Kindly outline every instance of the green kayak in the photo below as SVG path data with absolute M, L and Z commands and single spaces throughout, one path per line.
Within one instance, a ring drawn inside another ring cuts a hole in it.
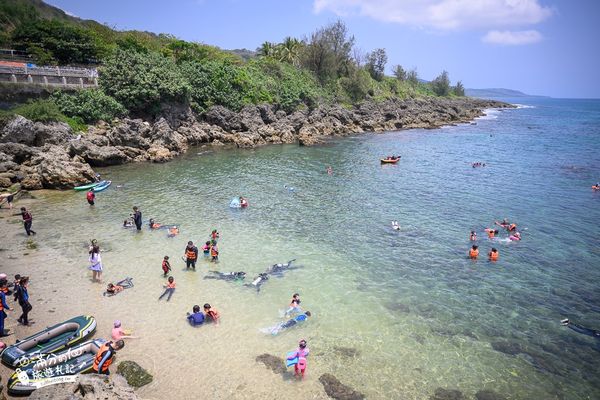
M 99 185 L 106 183 L 106 181 L 102 180 L 104 181 L 90 183 L 85 185 L 74 187 L 74 190 L 78 191 L 89 190 L 87 189 L 93 188 Z

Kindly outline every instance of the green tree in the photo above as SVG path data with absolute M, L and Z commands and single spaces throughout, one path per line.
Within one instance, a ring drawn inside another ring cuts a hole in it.
M 465 90 L 463 85 L 461 81 L 457 81 L 456 85 L 454 86 L 453 91 L 456 96 L 465 96 Z
M 396 65 L 393 70 L 393 73 L 397 80 L 398 79 L 400 81 L 406 81 L 407 79 L 407 73 L 405 69 L 400 65 Z
M 417 87 L 419 84 L 419 80 L 418 73 L 416 68 L 414 68 L 408 72 L 407 75 L 407 82 L 413 87 Z
M 257 53 L 262 57 L 274 57 L 276 54 L 276 46 L 275 44 L 271 42 L 266 41 L 261 44 L 261 46 L 257 49 Z
M 385 49 L 380 48 L 375 50 L 367 55 L 367 59 L 366 66 L 367 70 L 373 79 L 380 81 L 383 79 L 385 71 L 385 67 L 387 63 L 387 55 Z
M 53 94 L 51 97 L 62 113 L 70 117 L 77 117 L 86 123 L 93 123 L 101 120 L 111 122 L 114 118 L 124 116 L 127 112 L 123 106 L 113 98 L 105 94 L 102 90 L 96 89 L 80 90 L 72 94 L 60 91 Z
M 448 96 L 450 92 L 450 83 L 449 76 L 447 71 L 443 71 L 442 73 L 431 82 L 431 86 L 434 93 L 439 96 Z
M 93 31 L 58 20 L 45 20 L 41 19 L 26 22 L 16 28 L 12 34 L 12 41 L 16 49 L 27 51 L 37 57 L 37 61 L 41 63 L 52 61 L 59 64 L 82 63 L 95 62 L 107 53 L 108 47 L 97 37 Z
M 342 21 L 338 21 L 330 25 L 320 29 L 310 35 L 310 38 L 306 40 L 301 55 L 301 65 L 313 72 L 322 83 L 334 80 L 341 76 L 348 76 L 354 66 L 351 53 L 354 46 L 354 37 L 350 35 L 346 26 Z
M 157 111 L 161 103 L 172 102 L 186 103 L 189 99 L 190 87 L 173 60 L 154 53 L 147 54 L 118 50 L 105 63 L 100 69 L 99 83 L 104 92 L 115 99 L 129 110 L 135 113 L 153 113 Z
M 298 64 L 301 45 L 300 41 L 294 38 L 290 37 L 286 37 L 282 43 L 276 47 L 276 52 L 279 60 L 285 62 L 295 65 Z

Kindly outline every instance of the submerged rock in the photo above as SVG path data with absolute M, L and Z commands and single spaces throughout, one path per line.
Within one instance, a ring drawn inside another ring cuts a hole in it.
M 475 396 L 476 400 L 506 400 L 506 397 L 503 396 L 491 390 L 481 390 L 477 392 Z
M 353 358 L 358 356 L 360 355 L 360 351 L 354 348 L 348 347 L 334 346 L 333 348 L 334 352 L 345 357 Z
M 123 376 L 126 380 L 128 384 L 136 388 L 141 387 L 152 382 L 153 378 L 151 374 L 150 374 L 134 361 L 122 361 L 118 366 L 117 373 Z
M 410 306 L 406 304 L 398 302 L 388 302 L 383 305 L 388 309 L 388 310 L 403 313 L 410 313 Z
M 516 355 L 523 352 L 523 348 L 520 344 L 515 342 L 501 341 L 497 341 L 491 343 L 492 348 L 497 351 L 507 354 L 512 355 Z
M 266 367 L 270 369 L 274 372 L 278 374 L 282 374 L 286 373 L 287 369 L 286 369 L 284 360 L 282 358 L 271 355 L 266 353 L 256 357 L 256 361 L 265 364 Z
M 138 400 L 139 398 L 134 392 L 133 388 L 129 386 L 123 377 L 117 375 L 109 377 L 95 374 L 78 375 L 78 381 L 74 383 L 56 384 L 43 387 L 34 391 L 29 400 L 57 400 L 61 399 L 76 400 L 82 399 L 89 400 Z
M 451 389 L 437 388 L 434 393 L 434 395 L 430 397 L 430 400 L 465 400 L 463 393 L 455 389 Z
M 323 384 L 325 391 L 329 397 L 339 400 L 361 400 L 365 398 L 363 394 L 341 383 L 333 374 L 325 373 L 319 377 L 319 381 Z

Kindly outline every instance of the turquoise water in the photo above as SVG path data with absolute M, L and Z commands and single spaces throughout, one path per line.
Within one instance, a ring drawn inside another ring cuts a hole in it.
M 372 398 L 426 398 L 438 387 L 461 389 L 470 399 L 479 389 L 493 390 L 510 398 L 600 399 L 600 342 L 559 325 L 563 317 L 600 330 L 600 192 L 592 193 L 590 186 L 600 179 L 600 100 L 533 99 L 517 110 L 492 111 L 474 125 L 375 134 L 339 139 L 318 147 L 272 146 L 251 150 L 195 150 L 168 164 L 127 165 L 102 171 L 103 177 L 125 186 L 98 194 L 98 206 L 91 211 L 80 193 L 45 193 L 46 209 L 38 211 L 39 220 L 51 220 L 60 233 L 48 234 L 47 246 L 61 249 L 66 256 L 85 258 L 84 241 L 95 236 L 108 251 L 104 256 L 107 278 L 131 275 L 141 283 L 128 298 L 138 310 L 160 293 L 162 256 L 170 253 L 178 286 L 174 315 L 182 315 L 192 303 L 210 299 L 224 315 L 220 336 L 211 339 L 234 341 L 241 349 L 214 346 L 212 358 L 232 350 L 242 361 L 237 365 L 213 365 L 212 377 L 234 372 L 245 379 L 262 379 L 268 371 L 245 371 L 256 355 L 266 352 L 282 356 L 302 337 L 307 337 L 313 350 L 309 365 L 309 387 L 317 387 L 318 374 L 329 371 Z M 202 261 L 196 274 L 181 271 L 180 255 L 187 240 L 204 241 L 213 227 L 221 231 L 219 271 L 246 271 L 251 278 L 271 264 L 296 258 L 303 267 L 266 283 L 260 295 L 241 286 L 200 279 L 212 267 Z M 262 335 L 259 329 L 273 324 L 295 290 L 301 293 L 304 306 L 316 315 L 303 326 L 274 338 Z M 167 240 L 165 231 L 136 233 L 118 228 L 134 204 L 140 206 L 146 218 L 182 225 L 180 237 Z M 523 236 L 522 242 L 489 241 L 482 229 L 505 217 L 516 222 Z M 123 311 L 147 336 L 170 337 L 165 328 L 152 328 L 151 318 Z M 481 255 L 476 263 L 467 259 L 469 230 L 477 230 Z M 229 200 L 240 193 L 250 199 L 248 210 L 229 210 Z M 493 342 L 508 342 L 521 348 L 516 356 L 493 349 Z M 396 165 L 379 165 L 380 156 L 400 153 L 403 159 Z M 492 246 L 498 248 L 501 260 L 490 264 L 485 256 Z M 287 396 L 302 398 L 302 388 L 286 385 Z M 360 353 L 349 358 L 339 347 L 351 347 Z M 154 361 L 154 372 L 169 377 L 169 372 Z M 264 383 L 272 391 L 282 390 L 278 381 Z M 391 220 L 399 220 L 401 232 L 390 229 Z M 473 161 L 486 162 L 485 168 L 471 168 Z M 185 324 L 174 317 L 186 338 Z M 170 351 L 186 357 L 175 345 Z M 332 177 L 326 174 L 328 164 L 334 169 Z M 140 340 L 136 346 L 152 346 Z

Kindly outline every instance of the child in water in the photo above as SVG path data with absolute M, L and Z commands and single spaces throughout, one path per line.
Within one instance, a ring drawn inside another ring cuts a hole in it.
M 200 311 L 200 307 L 198 305 L 194 305 L 193 307 L 193 311 L 190 315 L 189 311 L 187 314 L 187 319 L 189 323 L 193 326 L 197 326 L 202 325 L 205 321 L 205 314 Z
M 167 277 L 168 272 L 171 271 L 171 267 L 169 261 L 169 256 L 164 256 L 162 263 L 162 269 L 164 273 L 163 277 Z
M 171 297 L 175 290 L 176 285 L 172 276 L 171 275 L 168 279 L 168 283 L 164 286 L 165 290 L 162 295 L 157 300 L 161 300 L 164 296 L 168 294 L 167 301 L 169 301 Z
M 173 227 L 169 228 L 167 237 L 172 238 L 178 235 L 179 233 L 179 228 L 176 226 L 171 226 Z
M 293 360 L 296 358 L 299 360 L 294 364 L 295 376 L 300 375 L 303 380 L 307 364 L 306 358 L 309 353 L 309 349 L 308 349 L 306 340 L 302 339 L 299 343 L 299 346 L 297 350 L 288 355 L 287 360 Z
M 499 256 L 498 250 L 496 248 L 492 248 L 490 252 L 488 253 L 489 259 L 490 261 L 494 261 L 494 262 L 498 260 Z
M 203 253 L 205 257 L 209 257 L 210 255 L 211 242 L 209 241 L 208 240 L 202 248 L 203 252 Z
M 112 338 L 114 341 L 121 340 L 127 338 L 137 338 L 133 336 L 131 336 L 131 332 L 128 330 L 123 330 L 121 327 L 121 323 L 118 319 L 114 322 L 114 326 L 111 333 Z
M 210 304 L 209 303 L 205 303 L 203 307 L 205 315 L 208 320 L 214 322 L 217 326 L 219 323 L 220 315 L 216 309 L 212 308 Z
M 265 330 L 265 333 L 269 333 L 273 335 L 276 335 L 283 330 L 290 328 L 296 325 L 301 322 L 305 321 L 312 315 L 310 311 L 306 311 L 306 312 L 295 317 L 287 321 Z
M 106 293 L 105 291 L 104 295 L 112 296 L 121 292 L 125 289 L 131 288 L 134 286 L 132 280 L 132 278 L 127 278 L 125 279 L 120 281 L 115 284 L 111 283 L 110 282 L 107 286 Z
M 211 232 L 210 237 L 210 239 L 214 242 L 216 243 L 216 241 L 220 236 L 219 232 L 215 229 Z
M 301 301 L 298 293 L 294 293 L 290 303 L 288 309 L 285 313 L 286 317 L 292 314 L 293 313 L 300 313 L 301 309 L 300 305 Z
M 477 240 L 477 236 L 475 231 L 471 231 L 470 234 L 470 241 L 475 241 Z
M 217 244 L 215 240 L 212 240 L 210 250 L 211 262 L 218 262 L 218 258 L 219 252 L 217 246 Z
M 475 260 L 476 260 L 479 254 L 478 246 L 477 245 L 473 245 L 471 249 L 469 251 L 469 258 Z
M 486 228 L 485 231 L 488 235 L 489 240 L 490 239 L 493 239 L 499 232 L 499 231 L 494 229 L 488 228 Z

